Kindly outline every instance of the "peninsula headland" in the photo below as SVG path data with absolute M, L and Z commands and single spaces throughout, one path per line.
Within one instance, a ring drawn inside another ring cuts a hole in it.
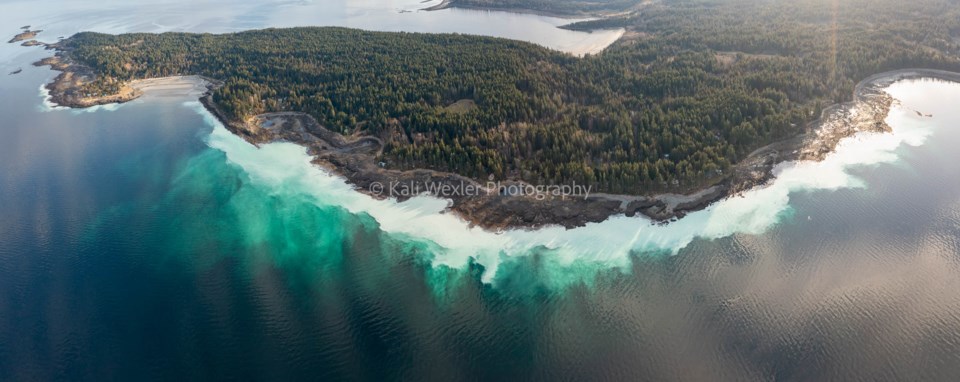
M 920 77 L 954 79 L 960 60 L 939 30 L 910 34 L 926 40 L 892 39 L 886 29 L 863 29 L 855 23 L 827 32 L 817 22 L 785 24 L 756 15 L 745 15 L 734 5 L 703 10 L 650 5 L 643 14 L 597 22 L 615 22 L 628 29 L 624 38 L 602 54 L 579 58 L 526 43 L 487 37 L 435 34 L 369 32 L 340 28 L 271 29 L 219 35 L 178 33 L 111 35 L 84 32 L 46 46 L 57 54 L 38 63 L 62 72 L 48 87 L 52 102 L 70 108 L 125 102 L 141 96 L 137 81 L 174 76 L 198 76 L 209 84 L 201 102 L 230 130 L 256 145 L 281 140 L 305 145 L 318 165 L 344 177 L 360 191 L 382 198 L 408 199 L 421 190 L 450 200 L 450 210 L 472 223 L 492 230 L 559 225 L 570 228 L 620 215 L 643 215 L 660 222 L 682 217 L 715 201 L 766 184 L 778 163 L 797 160 L 821 160 L 844 138 L 860 132 L 888 132 L 884 119 L 893 100 L 881 89 L 893 79 Z M 723 19 L 757 27 L 757 36 L 726 30 Z M 791 35 L 821 35 L 825 44 L 792 45 Z M 904 15 L 902 28 L 924 31 L 931 25 L 922 19 Z M 859 50 L 830 49 L 832 38 L 859 45 Z M 793 6 L 813 20 L 820 10 L 806 3 Z M 695 22 L 689 11 L 718 23 Z M 844 10 L 858 15 L 855 5 Z

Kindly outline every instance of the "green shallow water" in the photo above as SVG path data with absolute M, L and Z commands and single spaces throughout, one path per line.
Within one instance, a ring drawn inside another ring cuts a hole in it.
M 0 377 L 12 380 L 320 379 L 419 380 L 588 379 L 781 380 L 953 380 L 960 377 L 960 199 L 960 166 L 954 148 L 960 140 L 960 113 L 951 101 L 960 95 L 959 86 L 929 81 L 909 82 L 896 89 L 905 107 L 894 113 L 898 134 L 857 138 L 833 162 L 783 171 L 782 183 L 669 226 L 654 226 L 626 219 L 573 231 L 481 233 L 433 212 L 438 204 L 427 200 L 399 206 L 367 200 L 306 164 L 301 148 L 273 144 L 258 150 L 221 131 L 185 99 L 164 99 L 89 112 L 41 111 L 37 88 L 50 74 L 31 68 L 18 77 L 4 78 L 0 177 Z
M 170 218 L 159 229 L 150 232 L 145 240 L 160 242 L 171 254 L 171 260 L 202 271 L 228 258 L 243 262 L 253 273 L 260 267 L 275 267 L 284 269 L 309 283 L 309 279 L 340 272 L 345 256 L 355 256 L 359 252 L 378 259 L 372 270 L 377 276 L 389 279 L 391 267 L 412 266 L 425 273 L 419 281 L 428 285 L 438 298 L 445 296 L 447 291 L 464 283 L 482 285 L 483 265 L 471 259 L 466 268 L 432 264 L 437 254 L 445 250 L 428 240 L 406 235 L 383 232 L 374 218 L 365 214 L 355 215 L 337 206 L 318 202 L 313 196 L 304 194 L 295 189 L 279 189 L 256 183 L 237 166 L 230 164 L 222 151 L 208 148 L 186 162 L 173 179 L 168 192 L 151 213 Z M 554 259 L 555 251 L 544 248 L 536 248 L 515 255 L 518 260 L 510 260 L 502 273 L 504 277 L 492 281 L 515 294 L 530 294 L 539 291 L 551 292 L 577 283 L 592 284 L 593 276 L 610 265 L 579 262 L 561 264 Z M 111 210 L 102 221 L 99 235 L 107 235 L 112 228 L 134 219 L 141 206 Z M 195 256 L 197 250 L 210 256 Z

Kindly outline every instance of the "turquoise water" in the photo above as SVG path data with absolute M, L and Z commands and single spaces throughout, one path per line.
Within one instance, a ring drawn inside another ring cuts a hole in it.
M 950 379 L 956 375 L 960 298 L 956 297 L 960 227 L 960 166 L 952 157 L 960 114 L 949 101 L 960 95 L 960 85 L 919 80 L 890 88 L 904 103 L 890 114 L 895 134 L 857 136 L 823 164 L 783 167 L 781 178 L 770 187 L 666 227 L 624 220 L 567 232 L 483 234 L 450 224 L 436 226 L 438 235 L 422 228 L 438 221 L 428 200 L 399 205 L 369 200 L 313 166 L 297 165 L 309 159 L 294 145 L 278 144 L 255 148 L 225 132 L 189 98 L 158 98 L 90 112 L 44 109 L 35 88 L 26 87 L 7 111 L 0 191 L 0 373 L 10 379 L 340 379 L 674 379 Z M 587 251 L 578 259 L 578 248 L 618 246 L 622 251 Z M 24 83 L 44 79 L 40 71 L 24 76 Z M 615 237 L 631 225 L 635 235 Z M 640 240 L 647 234 L 663 241 Z
M 258 149 L 225 132 L 189 96 L 156 98 L 90 111 L 48 110 L 38 90 L 54 73 L 27 65 L 43 51 L 0 45 L 4 65 L 25 67 L 20 75 L 0 77 L 0 301 L 0 380 L 336 379 L 493 380 L 509 379 L 858 380 L 956 380 L 960 371 L 960 171 L 954 148 L 960 143 L 960 112 L 951 101 L 960 98 L 960 85 L 931 81 L 902 82 L 889 90 L 903 102 L 889 115 L 894 134 L 856 136 L 824 163 L 784 166 L 774 184 L 664 227 L 625 217 L 577 230 L 491 233 L 475 230 L 440 211 L 446 202 L 423 198 L 402 204 L 371 200 L 312 165 L 299 146 L 275 143 Z
M 895 108 L 889 117 L 890 123 L 899 127 L 891 134 L 863 134 L 844 141 L 833 154 L 821 162 L 787 163 L 778 167 L 776 180 L 769 185 L 720 202 L 671 224 L 657 225 L 643 219 L 620 216 L 578 229 L 549 228 L 534 231 L 516 230 L 495 233 L 472 227 L 450 214 L 444 213 L 446 201 L 424 196 L 401 204 L 390 201 L 377 201 L 358 193 L 341 179 L 328 174 L 314 166 L 303 148 L 291 143 L 279 143 L 255 147 L 232 135 L 203 110 L 199 103 L 191 105 L 214 129 L 208 140 L 210 146 L 224 152 L 229 162 L 238 166 L 256 182 L 263 184 L 281 194 L 311 198 L 315 204 L 340 206 L 352 213 L 370 216 L 376 220 L 381 230 L 409 238 L 422 238 L 434 245 L 433 264 L 461 268 L 474 261 L 485 267 L 483 283 L 495 283 L 500 264 L 545 252 L 543 265 L 561 274 L 561 283 L 582 281 L 583 277 L 570 279 L 570 269 L 627 268 L 633 256 L 652 253 L 675 255 L 696 239 L 716 239 L 738 234 L 761 234 L 784 219 L 794 217 L 790 199 L 795 193 L 867 188 L 864 181 L 850 172 L 864 166 L 898 162 L 897 152 L 901 146 L 921 146 L 933 131 L 911 119 L 916 107 L 906 105 Z M 890 89 L 895 94 L 917 92 L 902 83 Z M 948 88 L 930 94 L 949 92 Z

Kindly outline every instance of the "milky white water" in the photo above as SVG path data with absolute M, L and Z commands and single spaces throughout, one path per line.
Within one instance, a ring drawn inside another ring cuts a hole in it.
M 486 234 L 439 212 L 446 204 L 428 197 L 404 204 L 371 200 L 309 164 L 302 148 L 277 143 L 258 150 L 220 128 L 190 97 L 160 99 L 147 97 L 111 110 L 43 112 L 38 88 L 56 73 L 29 65 L 50 52 L 0 43 L 0 70 L 24 69 L 20 75 L 0 75 L 0 295 L 0 380 L 190 380 L 211 378 L 246 380 L 724 380 L 959 380 L 960 371 L 960 163 L 955 150 L 960 141 L 960 85 L 937 81 L 904 81 L 887 89 L 904 103 L 888 116 L 895 133 L 852 138 L 824 163 L 783 165 L 775 183 L 667 226 L 652 226 L 641 219 L 618 218 L 578 230 Z M 10 36 L 26 23 L 42 29 L 45 41 L 80 30 L 125 31 L 199 30 L 226 31 L 328 18 L 388 28 L 393 20 L 427 18 L 419 28 L 470 28 L 470 20 L 449 13 L 430 16 L 361 7 L 373 1 L 230 2 L 222 1 L 94 2 L 5 0 L 0 7 L 0 30 Z M 441 265 L 462 266 L 472 255 L 488 267 L 482 277 L 494 286 L 478 283 L 477 266 L 454 271 Z M 500 29 L 508 20 L 477 13 L 477 23 Z M 509 33 L 524 34 L 528 23 L 520 23 Z M 375 2 L 391 6 L 412 1 Z
M 598 263 L 614 267 L 627 265 L 631 254 L 639 252 L 667 252 L 675 254 L 696 239 L 716 239 L 739 233 L 761 234 L 789 214 L 791 194 L 816 191 L 863 188 L 868 186 L 849 171 L 862 166 L 896 162 L 898 147 L 922 145 L 931 133 L 930 129 L 910 118 L 915 112 L 907 105 L 894 105 L 886 121 L 895 129 L 892 133 L 862 133 L 843 140 L 835 151 L 820 162 L 794 162 L 781 164 L 775 169 L 776 178 L 769 185 L 721 201 L 670 224 L 658 225 L 643 217 L 614 217 L 606 221 L 571 230 L 555 227 L 533 231 L 517 230 L 495 233 L 472 227 L 452 214 L 442 213 L 448 203 L 444 200 L 424 196 L 402 203 L 374 199 L 356 191 L 343 180 L 313 165 L 304 148 L 292 143 L 275 143 L 256 148 L 226 130 L 197 103 L 190 103 L 215 129 L 208 139 L 209 145 L 226 153 L 229 161 L 241 167 L 253 180 L 267 185 L 278 193 L 310 194 L 320 204 L 341 206 L 354 213 L 363 213 L 374 217 L 384 231 L 426 239 L 440 247 L 433 263 L 460 268 L 472 258 L 486 267 L 485 280 L 492 280 L 498 267 L 505 258 L 530 254 L 534 248 L 550 249 L 559 265 L 569 265 L 575 262 Z M 910 92 L 910 86 L 894 84 L 887 90 L 896 98 Z
M 790 196 L 803 192 L 867 187 L 865 183 L 848 172 L 858 166 L 897 161 L 896 149 L 903 145 L 919 145 L 930 131 L 905 118 L 910 112 L 902 108 L 893 108 L 888 121 L 895 129 L 894 134 L 863 134 L 844 141 L 835 153 L 820 163 L 781 164 L 776 180 L 770 185 L 721 202 L 669 225 L 654 225 L 641 218 L 614 217 L 604 222 L 573 230 L 551 228 L 534 231 L 510 231 L 498 234 L 471 227 L 452 215 L 443 213 L 447 201 L 424 197 L 401 203 L 375 200 L 355 191 L 341 179 L 312 166 L 303 148 L 292 144 L 270 144 L 258 150 L 218 126 L 208 140 L 210 145 L 226 153 L 231 162 L 243 168 L 252 178 L 276 188 L 278 193 L 310 194 L 318 204 L 342 206 L 352 212 L 370 214 L 387 232 L 426 239 L 441 248 L 433 262 L 459 268 L 473 258 L 488 268 L 484 278 L 491 280 L 498 266 L 507 258 L 530 254 L 532 249 L 550 249 L 553 261 L 568 265 L 575 261 L 601 263 L 605 266 L 626 266 L 631 253 L 648 251 L 676 253 L 696 239 L 714 239 L 738 233 L 762 233 L 790 213 Z M 159 32 L 169 30 L 223 32 L 269 26 L 338 25 L 368 29 L 474 33 L 522 39 L 577 53 L 591 46 L 604 46 L 612 35 L 563 31 L 555 27 L 569 20 L 509 13 L 450 10 L 435 12 L 414 11 L 424 5 L 415 0 L 389 2 L 371 1 L 350 2 L 239 2 L 226 6 L 224 2 L 210 1 L 191 2 L 163 1 L 145 5 L 111 1 L 79 5 L 69 2 L 14 2 L 3 5 L 11 11 L 1 16 L 11 35 L 22 24 L 44 29 L 40 39 L 48 40 L 84 29 L 115 33 L 135 31 Z M 0 59 L 6 59 L 4 71 L 23 66 L 38 55 L 40 48 L 28 49 L 10 45 L 0 48 Z M 70 113 L 83 113 L 114 110 L 123 106 L 109 105 Z M 39 108 L 47 111 L 59 109 L 45 101 Z M 889 89 L 896 96 L 904 87 L 896 84 Z M 43 11 L 49 6 L 62 10 L 54 15 Z M 39 88 L 40 97 L 46 99 L 45 89 Z M 191 107 L 203 111 L 197 102 Z M 207 114 L 208 123 L 217 123 Z

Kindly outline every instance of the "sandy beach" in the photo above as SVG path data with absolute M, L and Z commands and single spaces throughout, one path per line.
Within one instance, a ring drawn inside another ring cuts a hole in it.
M 193 76 L 175 76 L 132 81 L 128 86 L 133 89 L 141 93 L 141 97 L 145 99 L 150 98 L 157 98 L 178 97 L 190 96 L 199 98 L 206 92 L 211 82 L 199 76 L 191 75 Z

